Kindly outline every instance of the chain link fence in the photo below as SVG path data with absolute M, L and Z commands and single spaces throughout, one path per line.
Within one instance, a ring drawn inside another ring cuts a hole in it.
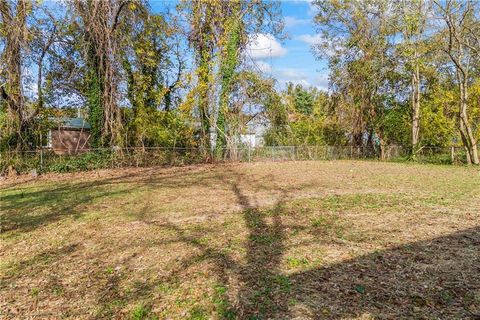
M 111 168 L 165 166 L 178 166 L 216 161 L 220 162 L 237 161 L 244 162 L 267 161 L 335 160 L 345 160 L 350 159 L 359 160 L 403 161 L 412 159 L 410 149 L 402 146 L 388 146 L 381 153 L 378 148 L 345 146 L 271 146 L 255 147 L 241 146 L 236 148 L 217 152 L 215 157 L 199 148 L 163 148 L 159 147 L 145 148 L 128 148 L 118 149 L 114 148 L 90 149 L 75 153 L 62 153 L 47 149 L 31 151 L 11 152 L 0 153 L 0 173 L 7 174 L 11 171 L 22 173 L 34 170 L 39 173 L 44 172 L 69 172 Z M 424 163 L 449 164 L 461 164 L 465 162 L 466 156 L 464 148 L 460 147 L 441 148 L 431 147 L 423 147 L 416 153 L 415 160 Z

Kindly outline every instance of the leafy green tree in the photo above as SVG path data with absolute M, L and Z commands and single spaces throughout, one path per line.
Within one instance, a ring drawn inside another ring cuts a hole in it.
M 392 47 L 395 31 L 388 22 L 391 18 L 392 12 L 389 2 L 381 1 L 335 1 L 314 1 L 318 11 L 315 21 L 321 33 L 323 41 L 315 47 L 317 56 L 329 58 L 331 86 L 335 96 L 336 106 L 336 112 L 341 115 L 342 121 L 349 122 L 351 140 L 352 144 L 358 146 L 365 145 L 374 149 L 376 140 L 380 140 L 380 148 L 383 154 L 385 144 L 384 119 L 386 112 L 391 107 L 392 96 L 391 87 L 395 74 L 394 61 L 391 55 Z
M 237 75 L 241 72 L 242 56 L 252 35 L 264 32 L 279 33 L 283 27 L 279 13 L 279 2 L 273 1 L 252 0 L 244 1 L 229 1 L 216 0 L 208 2 L 200 1 L 183 1 L 180 7 L 186 12 L 190 26 L 189 35 L 189 42 L 194 51 L 196 69 L 195 73 L 197 82 L 195 90 L 197 98 L 197 110 L 200 120 L 200 127 L 201 145 L 205 152 L 211 150 L 211 135 L 214 130 L 216 138 L 215 142 L 217 156 L 223 157 L 223 151 L 228 144 L 233 147 L 238 137 L 239 132 L 235 129 L 238 122 L 239 112 L 230 112 L 232 108 L 236 109 L 232 103 L 234 84 Z M 218 76 L 214 73 L 218 70 Z M 219 100 L 215 100 L 218 94 Z M 219 92 L 215 91 L 219 88 Z
M 140 2 L 134 1 L 124 1 L 120 0 L 106 1 L 71 0 L 72 23 L 79 30 L 82 37 L 80 49 L 85 67 L 85 80 L 83 90 L 89 112 L 89 120 L 91 124 L 91 141 L 93 146 L 117 145 L 122 143 L 121 134 L 121 113 L 119 107 L 119 89 L 120 77 L 118 77 L 121 56 L 119 50 L 126 34 L 122 33 L 119 26 L 127 20 L 132 18 Z
M 428 48 L 426 44 L 427 16 L 432 13 L 430 1 L 414 0 L 412 1 L 401 1 L 397 2 L 394 8 L 398 19 L 397 27 L 401 33 L 402 37 L 402 41 L 397 46 L 396 50 L 405 72 L 410 79 L 410 94 L 411 116 L 411 136 L 412 156 L 415 157 L 420 139 L 421 109 L 421 94 L 422 70 L 425 64 L 426 49 Z
M 180 85 L 185 63 L 180 54 L 180 45 L 175 35 L 175 26 L 167 22 L 162 15 L 151 13 L 148 7 L 137 4 L 137 13 L 135 18 L 122 25 L 122 32 L 129 35 L 125 40 L 122 47 L 122 65 L 126 75 L 126 93 L 132 112 L 133 119 L 126 124 L 126 129 L 133 140 L 129 142 L 134 145 L 151 146 L 164 145 L 165 140 L 155 133 L 155 130 L 165 131 L 158 128 L 163 122 L 167 127 L 170 117 L 164 114 L 172 111 L 174 107 L 172 97 Z M 168 84 L 167 76 L 173 72 L 175 79 Z
M 53 14 L 46 8 L 41 8 L 38 3 L 30 0 L 21 0 L 17 1 L 1 0 L 0 5 L 0 87 L 1 107 L 5 115 L 5 122 L 2 126 L 0 133 L 0 140 L 1 148 L 29 149 L 34 147 L 36 143 L 34 136 L 35 119 L 44 108 L 44 91 L 45 87 L 44 76 L 46 60 L 50 55 L 52 45 L 57 39 L 57 32 L 56 27 L 52 20 Z M 37 75 L 33 79 L 27 76 L 25 71 L 30 68 L 36 71 Z M 28 94 L 28 87 L 35 87 L 37 91 L 36 95 Z
M 436 7 L 445 25 L 444 33 L 446 40 L 443 45 L 443 49 L 453 65 L 453 72 L 455 75 L 459 94 L 458 127 L 462 141 L 466 151 L 467 157 L 467 163 L 480 164 L 480 160 L 478 152 L 477 139 L 470 117 L 471 117 L 468 106 L 469 98 L 469 87 L 472 82 L 473 70 L 475 64 L 471 62 L 480 59 L 480 21 L 477 13 L 480 9 L 479 3 L 475 1 L 464 1 L 449 0 L 442 2 L 435 1 Z
M 313 111 L 314 102 L 314 98 L 312 94 L 306 90 L 305 90 L 299 85 L 298 84 L 295 88 L 295 109 L 302 114 L 307 115 L 311 115 Z

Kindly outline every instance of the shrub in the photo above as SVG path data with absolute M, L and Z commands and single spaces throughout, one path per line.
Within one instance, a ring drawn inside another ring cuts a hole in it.
M 90 152 L 74 155 L 53 158 L 53 162 L 45 165 L 43 171 L 46 172 L 70 172 L 85 171 L 112 167 L 115 162 L 115 153 L 111 151 L 107 151 L 103 150 L 105 151 Z

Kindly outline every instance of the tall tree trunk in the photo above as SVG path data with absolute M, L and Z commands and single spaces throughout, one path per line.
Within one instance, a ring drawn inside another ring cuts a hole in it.
M 457 2 L 447 1 L 444 7 L 442 2 L 435 2 L 442 12 L 443 18 L 447 26 L 448 36 L 448 45 L 446 52 L 454 65 L 456 70 L 456 76 L 460 94 L 460 100 L 458 116 L 459 118 L 459 129 L 462 141 L 467 155 L 466 159 L 467 163 L 480 164 L 477 146 L 477 141 L 468 118 L 468 92 L 469 72 L 472 60 L 478 56 L 478 48 L 472 47 L 470 40 L 472 29 L 478 22 L 475 18 L 475 7 L 473 1 Z
M 210 67 L 211 63 L 210 52 L 207 53 L 202 50 L 200 52 L 201 57 L 198 72 L 198 86 L 199 94 L 198 107 L 200 119 L 201 131 L 201 137 L 200 142 L 202 150 L 205 154 L 211 152 L 210 129 L 210 118 L 209 114 L 210 94 L 210 90 L 209 86 L 210 82 Z
M 192 2 L 192 32 L 189 39 L 194 48 L 196 54 L 195 56 L 197 67 L 197 74 L 198 108 L 200 124 L 200 146 L 205 156 L 212 153 L 211 135 L 210 130 L 211 127 L 210 118 L 212 82 L 211 80 L 212 74 L 213 48 L 214 48 L 213 29 L 211 18 L 214 13 L 213 7 L 213 3 L 197 0 Z
M 87 86 L 86 91 L 87 101 L 87 105 L 89 113 L 89 121 L 91 125 L 91 142 L 93 147 L 100 147 L 103 145 L 102 140 L 102 131 L 104 120 L 103 95 L 103 90 L 101 70 L 97 56 L 92 43 L 88 43 L 87 63 L 88 71 L 86 79 Z
M 415 157 L 418 147 L 419 136 L 420 126 L 420 73 L 418 64 L 416 64 L 414 69 L 415 69 L 412 75 L 412 94 L 411 98 L 412 110 L 412 156 Z
M 87 63 L 88 72 L 86 93 L 92 127 L 93 144 L 97 146 L 112 145 L 123 142 L 120 136 L 121 126 L 121 117 L 120 110 L 117 104 L 118 94 L 117 88 L 118 84 L 116 61 L 119 57 L 118 50 L 119 35 L 116 31 L 119 21 L 119 17 L 127 2 L 119 1 L 92 1 L 74 0 L 73 4 L 82 21 L 84 29 L 85 58 Z
M 26 45 L 28 37 L 27 22 L 27 17 L 31 8 L 31 3 L 27 0 L 19 0 L 14 11 L 7 0 L 0 0 L 0 10 L 2 21 L 5 25 L 5 40 L 4 55 L 6 67 L 6 74 L 7 84 L 0 86 L 0 93 L 2 97 L 6 102 L 7 106 L 9 121 L 8 130 L 10 137 L 15 136 L 12 142 L 17 150 L 25 148 L 27 144 L 25 135 L 30 123 L 33 119 L 36 113 L 28 113 L 22 86 L 22 50 Z
M 240 41 L 240 29 L 241 25 L 237 17 L 234 13 L 226 28 L 226 35 L 228 38 L 221 60 L 221 65 L 220 69 L 221 73 L 221 84 L 220 101 L 218 113 L 216 129 L 217 133 L 216 138 L 216 155 L 219 157 L 223 157 L 227 144 L 227 132 L 232 127 L 227 127 L 227 118 L 229 100 L 235 76 L 235 71 L 238 64 L 238 49 Z M 230 131 L 230 136 L 232 137 L 234 133 Z
M 468 88 L 467 80 L 463 77 L 461 82 L 459 81 L 460 96 L 461 102 L 460 100 L 459 121 L 459 127 L 462 140 L 467 153 L 467 163 L 480 164 L 477 145 L 477 141 L 473 133 L 473 131 L 469 122 L 467 110 Z

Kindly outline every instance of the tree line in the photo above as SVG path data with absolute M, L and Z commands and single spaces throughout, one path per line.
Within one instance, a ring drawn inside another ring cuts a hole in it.
M 315 1 L 316 14 L 313 19 L 320 40 L 312 52 L 320 59 L 327 59 L 329 67 L 329 89 L 322 90 L 289 83 L 284 86 L 259 71 L 248 54 L 248 44 L 260 34 L 272 35 L 282 39 L 285 35 L 280 2 L 256 0 L 229 1 L 225 0 L 185 0 L 156 13 L 146 0 L 66 0 L 62 2 L 42 2 L 30 0 L 0 0 L 0 149 L 5 150 L 25 150 L 37 148 L 42 144 L 39 134 L 53 117 L 74 115 L 78 106 L 91 125 L 90 143 L 94 147 L 147 147 L 151 146 L 200 148 L 208 157 L 234 157 L 248 122 L 257 117 L 269 124 L 264 138 L 267 145 L 353 145 L 384 151 L 387 145 L 394 144 L 410 147 L 412 159 L 424 147 L 463 146 L 467 163 L 479 164 L 478 146 L 480 115 L 480 4 L 475 1 L 435 1 L 403 0 L 396 2 L 380 0 L 351 1 L 345 0 Z
M 445 1 L 400 0 L 395 2 L 385 1 L 316 1 L 320 13 L 314 18 L 323 41 L 316 47 L 317 55 L 328 57 L 330 66 L 330 81 L 337 116 L 350 127 L 351 139 L 357 145 L 377 140 L 381 148 L 390 143 L 410 145 L 413 157 L 422 146 L 444 146 L 458 141 L 464 146 L 468 163 L 479 164 L 477 140 L 479 136 L 480 108 L 479 74 L 480 50 L 480 9 L 478 1 L 449 0 Z

